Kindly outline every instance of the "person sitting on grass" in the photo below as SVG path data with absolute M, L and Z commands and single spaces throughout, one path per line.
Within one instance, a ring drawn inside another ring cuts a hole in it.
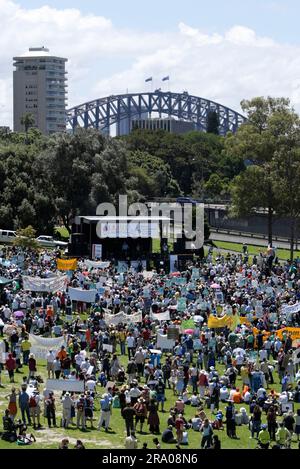
M 86 449 L 82 441 L 81 440 L 77 440 L 75 445 L 74 448 L 75 449 Z
M 169 444 L 177 443 L 177 441 L 173 434 L 173 429 L 172 425 L 169 425 L 167 429 L 163 431 L 162 436 L 162 442 Z
M 69 440 L 66 438 L 62 439 L 62 440 L 59 446 L 59 449 L 69 449 Z
M 17 440 L 17 444 L 21 446 L 24 445 L 30 445 L 34 442 L 36 442 L 36 438 L 35 437 L 32 433 L 28 435 L 26 433 L 26 428 L 24 428 L 20 433 L 18 436 Z

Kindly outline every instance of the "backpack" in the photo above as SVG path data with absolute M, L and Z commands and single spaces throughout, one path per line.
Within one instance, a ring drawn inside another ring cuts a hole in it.
M 32 408 L 37 406 L 37 404 L 35 399 L 32 395 L 29 400 L 29 407 Z

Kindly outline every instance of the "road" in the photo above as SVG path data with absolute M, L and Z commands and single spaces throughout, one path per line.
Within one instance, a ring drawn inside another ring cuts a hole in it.
M 211 232 L 210 239 L 214 241 L 220 241 L 245 244 L 252 245 L 261 246 L 267 248 L 268 244 L 267 240 L 248 236 L 243 236 L 228 234 L 223 233 Z M 290 243 L 282 241 L 274 241 L 273 246 L 283 249 L 290 249 Z

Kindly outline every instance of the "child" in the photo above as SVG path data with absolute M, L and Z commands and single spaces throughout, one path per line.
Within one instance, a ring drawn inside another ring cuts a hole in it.
M 213 425 L 213 428 L 217 430 L 222 430 L 224 429 L 223 422 L 223 414 L 221 410 L 219 410 L 216 415 L 215 419 L 212 425 Z
M 155 443 L 155 448 L 157 449 L 161 449 L 161 446 L 159 442 L 158 438 L 154 438 L 153 441 L 154 445 Z

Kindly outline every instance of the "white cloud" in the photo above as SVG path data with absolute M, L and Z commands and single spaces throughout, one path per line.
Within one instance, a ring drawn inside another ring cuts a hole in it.
M 25 9 L 12 1 L 0 0 L 1 21 L 0 38 L 0 125 L 12 123 L 12 57 L 23 53 L 31 46 L 45 45 L 50 48 L 51 52 L 69 58 L 67 67 L 69 74 L 69 106 L 71 106 L 107 95 L 131 91 L 144 91 L 150 87 L 143 81 L 150 75 L 157 79 L 154 84 L 157 88 L 162 86 L 160 79 L 167 74 L 171 77 L 170 86 L 173 91 L 181 91 L 186 88 L 190 93 L 214 100 L 237 110 L 242 99 L 260 95 L 286 96 L 291 98 L 297 110 L 300 111 L 300 47 L 287 44 L 280 44 L 269 38 L 258 36 L 255 31 L 240 25 L 234 25 L 224 34 L 207 34 L 195 27 L 180 23 L 176 32 L 163 31 L 154 33 L 144 32 L 133 29 L 117 29 L 108 18 L 94 15 L 85 15 L 77 9 L 57 9 L 46 6 L 36 9 Z

